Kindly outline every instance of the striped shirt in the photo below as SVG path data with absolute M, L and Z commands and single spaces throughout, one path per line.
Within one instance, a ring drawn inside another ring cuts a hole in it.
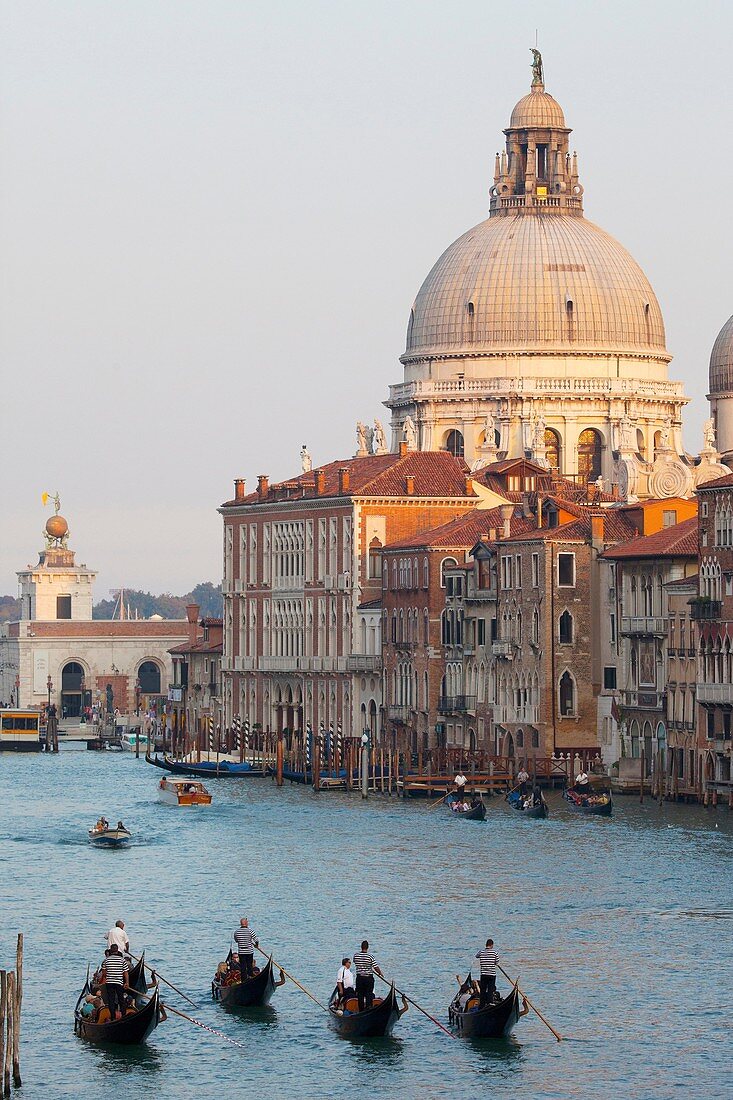
M 255 945 L 257 941 L 254 931 L 250 928 L 241 927 L 234 932 L 233 937 L 236 943 L 239 954 L 253 954 Z
M 124 983 L 123 976 L 129 969 L 126 959 L 119 953 L 106 955 L 104 966 L 107 984 L 122 986 Z
M 373 956 L 369 952 L 359 951 L 354 954 L 353 959 L 355 970 L 357 975 L 366 976 L 371 976 L 375 965 Z
M 475 958 L 480 961 L 480 974 L 485 975 L 496 976 L 498 961 L 498 955 L 493 949 L 485 948 L 476 953 Z

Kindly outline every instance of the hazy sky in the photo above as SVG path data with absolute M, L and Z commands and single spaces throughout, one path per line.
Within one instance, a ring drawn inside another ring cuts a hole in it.
M 400 356 L 411 302 L 432 264 L 451 241 L 487 215 L 493 160 L 514 102 L 530 88 L 530 47 L 538 27 L 548 90 L 562 103 L 578 152 L 586 215 L 620 239 L 646 271 L 662 304 L 674 377 L 692 398 L 684 429 L 687 448 L 699 450 L 711 343 L 733 309 L 730 269 L 733 162 L 730 99 L 733 8 L 725 2 L 526 3 L 514 8 L 473 0 L 447 2 L 249 2 L 0 0 L 0 329 L 3 535 L 0 545 L 0 592 L 16 591 L 15 570 L 36 559 L 46 516 L 39 493 L 59 489 L 78 559 L 99 570 L 98 597 L 117 584 L 178 592 L 221 574 L 219 503 L 232 495 L 232 478 L 282 477 L 299 471 L 299 446 L 306 440 L 316 464 L 354 453 L 354 421 L 379 416 L 389 383 L 401 380 Z

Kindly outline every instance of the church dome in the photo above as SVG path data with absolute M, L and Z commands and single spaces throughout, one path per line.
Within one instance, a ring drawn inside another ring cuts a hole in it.
M 709 373 L 709 386 L 711 395 L 733 392 L 733 315 L 722 328 L 715 342 L 711 353 Z
M 668 360 L 662 314 L 651 285 L 634 259 L 613 237 L 581 216 L 506 210 L 506 216 L 492 217 L 466 232 L 443 253 L 423 283 L 411 312 L 403 363 L 420 358 L 505 355 L 509 353 L 588 353 L 650 355 Z
M 545 91 L 541 85 L 535 85 L 530 92 L 521 99 L 515 106 L 511 114 L 510 129 L 543 128 L 565 129 L 566 125 L 562 108 L 554 97 Z

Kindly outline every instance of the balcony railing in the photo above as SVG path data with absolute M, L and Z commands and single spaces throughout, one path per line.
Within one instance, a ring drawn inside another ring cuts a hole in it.
M 399 705 L 388 705 L 387 710 L 387 716 L 389 720 L 399 724 L 406 724 L 409 718 L 410 710 L 409 706 Z
M 654 690 L 647 691 L 643 689 L 636 691 L 621 691 L 622 706 L 631 708 L 651 710 L 659 710 L 665 708 L 665 694 Z
M 443 714 L 460 713 L 475 713 L 477 696 L 459 695 L 450 697 L 440 697 L 438 705 L 438 711 Z
M 347 656 L 346 663 L 347 671 L 354 672 L 377 672 L 381 671 L 382 663 L 382 659 L 380 655 L 351 654 Z
M 539 721 L 539 707 L 536 705 L 529 705 L 517 708 L 509 705 L 501 705 L 497 704 L 493 708 L 494 721 L 504 724 L 510 723 L 535 724 Z
M 623 616 L 621 620 L 621 634 L 628 636 L 666 636 L 667 632 L 668 620 L 662 617 L 648 616 Z
M 714 600 L 704 597 L 700 597 L 690 601 L 690 616 L 693 621 L 715 621 L 720 619 L 722 614 L 722 601 L 718 600 Z
M 733 706 L 733 684 L 719 683 L 698 683 L 696 687 L 696 693 L 697 701 L 701 704 L 729 706 Z
M 496 657 L 502 657 L 511 659 L 513 657 L 515 648 L 514 643 L 507 641 L 493 641 L 491 647 L 492 655 Z

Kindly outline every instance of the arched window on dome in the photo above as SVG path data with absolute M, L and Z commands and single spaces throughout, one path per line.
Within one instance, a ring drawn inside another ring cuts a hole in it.
M 550 468 L 555 473 L 560 474 L 561 470 L 561 443 L 559 433 L 550 428 L 546 428 L 544 437 L 546 453 L 546 458 Z
M 637 448 L 638 451 L 643 457 L 645 453 L 645 439 L 643 431 L 639 427 L 636 432 Z
M 464 453 L 464 441 L 462 433 L 457 430 L 451 430 L 446 437 L 444 445 L 444 449 L 456 457 L 463 457 Z
M 577 454 L 578 460 L 578 474 L 581 484 L 586 484 L 595 481 L 601 474 L 601 463 L 603 444 L 602 438 L 599 432 L 591 428 L 587 428 L 581 432 L 578 442 Z

